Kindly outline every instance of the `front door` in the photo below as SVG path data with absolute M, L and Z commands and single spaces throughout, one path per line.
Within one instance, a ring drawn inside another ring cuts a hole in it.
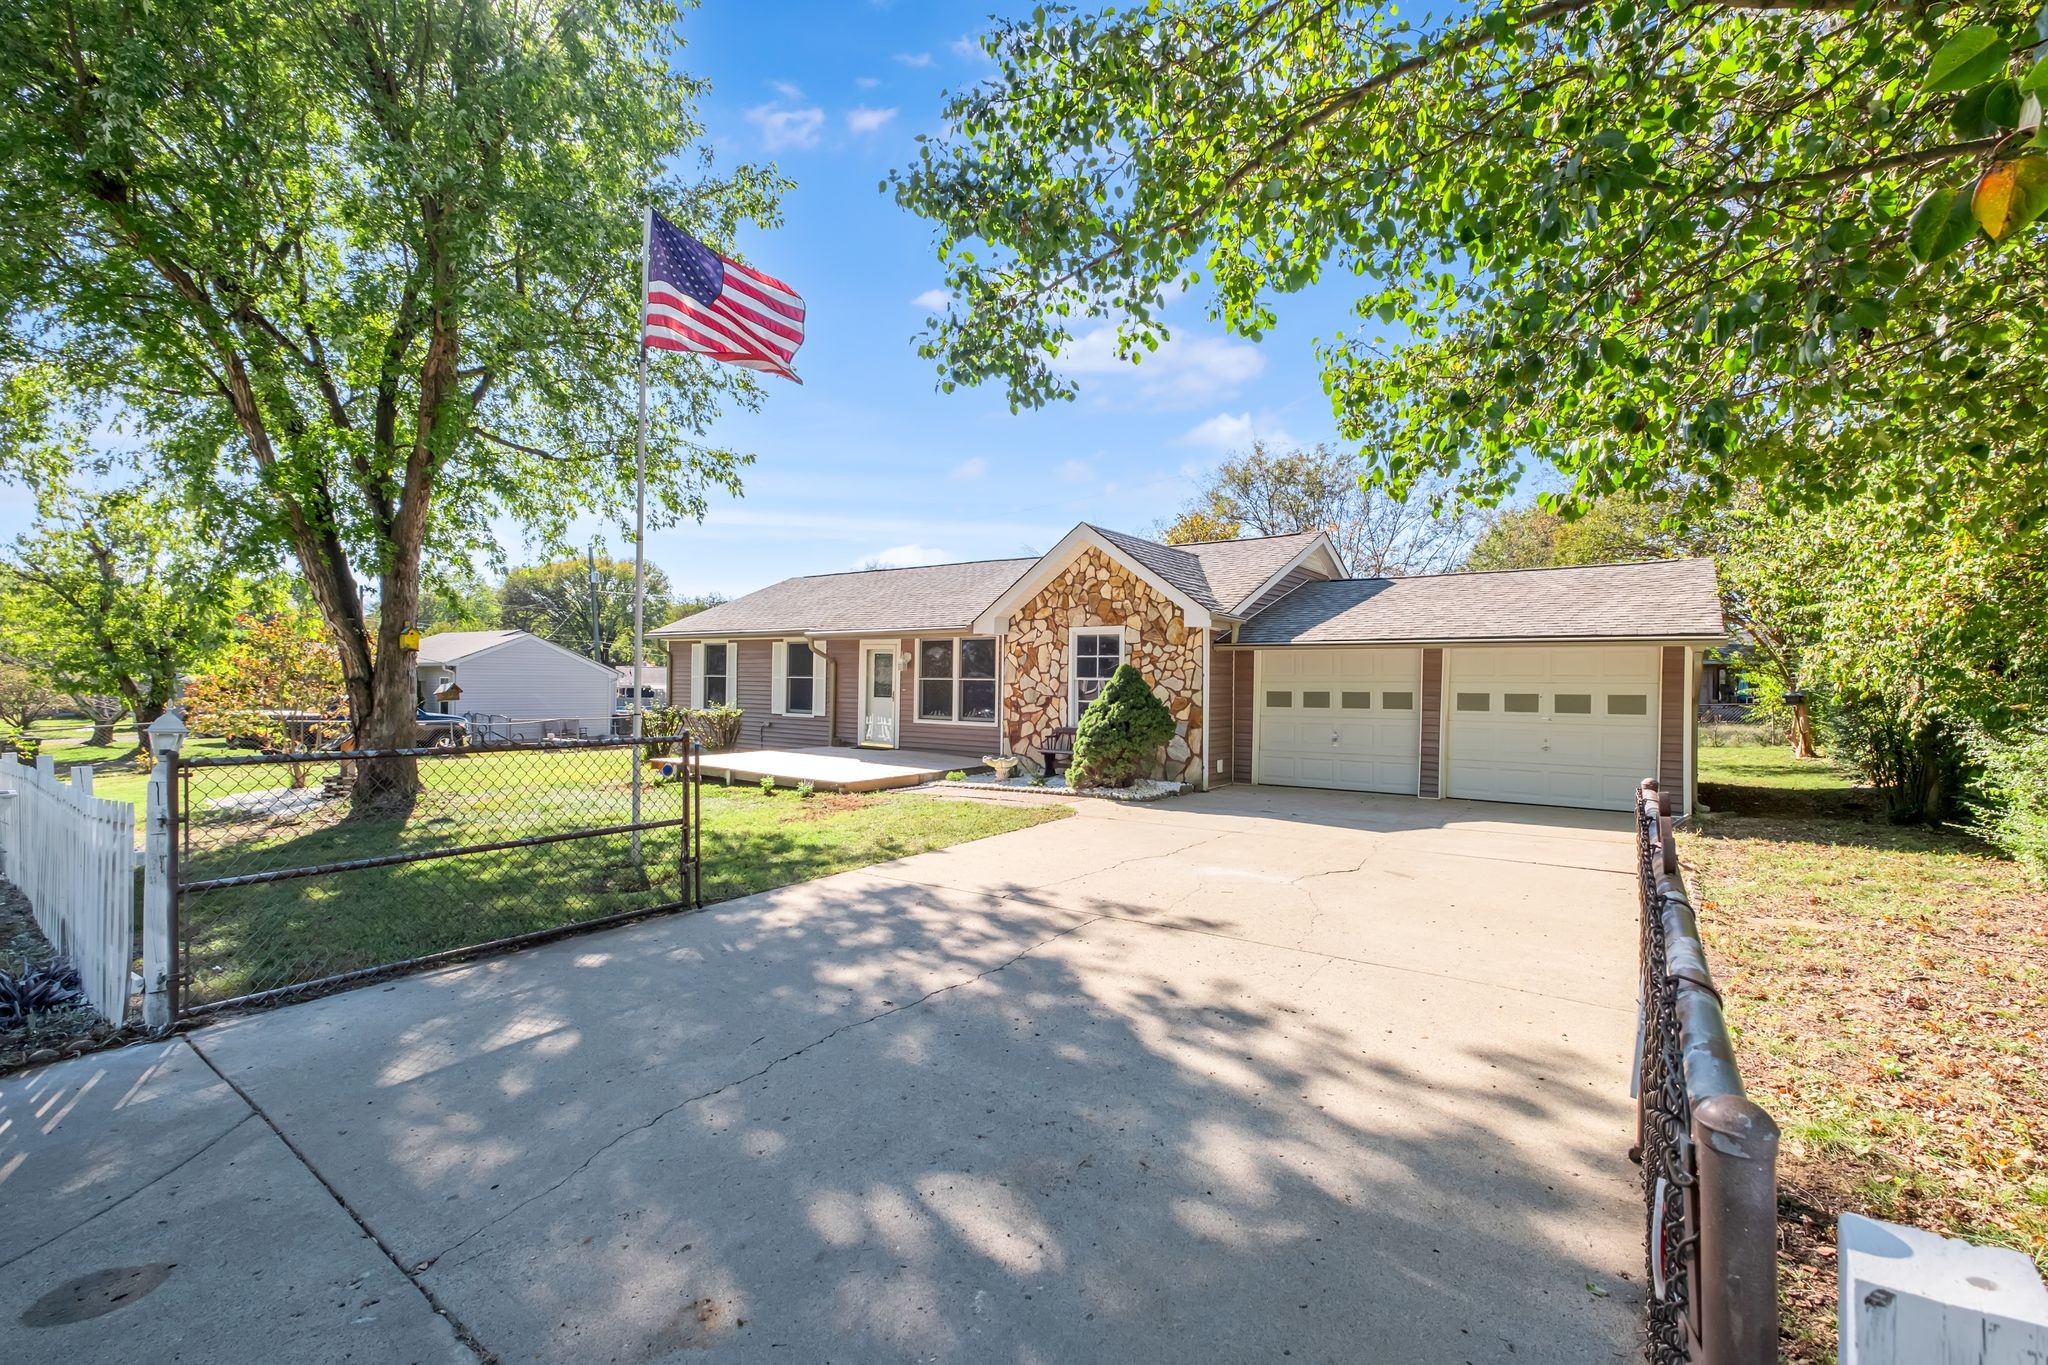
M 860 742 L 862 746 L 893 748 L 897 745 L 898 705 L 896 695 L 897 672 L 896 651 L 892 648 L 865 648 L 862 655 L 861 725 Z

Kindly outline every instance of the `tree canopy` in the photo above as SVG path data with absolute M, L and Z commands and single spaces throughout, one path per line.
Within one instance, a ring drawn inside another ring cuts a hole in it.
M 544 639 L 607 664 L 631 663 L 634 569 L 633 561 L 597 556 L 594 602 L 588 562 L 579 557 L 509 571 L 501 588 L 499 622 L 504 628 L 524 629 Z M 645 578 L 644 623 L 649 630 L 689 612 L 672 601 L 672 588 L 664 571 L 650 565 Z M 592 607 L 597 610 L 598 638 L 593 654 Z M 648 658 L 656 658 L 661 642 L 650 640 Z
M 1273 324 L 1283 296 L 1321 280 L 1355 280 L 1355 327 L 1320 342 L 1323 377 L 1343 435 L 1362 442 L 1368 473 L 1398 493 L 1440 473 L 1483 502 L 1501 499 L 1532 456 L 1566 475 L 1549 504 L 1575 508 L 1616 492 L 1716 503 L 1752 486 L 1770 508 L 1927 493 L 1986 526 L 2038 529 L 2048 497 L 2048 462 L 2038 458 L 2043 299 L 2048 166 L 2039 129 L 2048 21 L 2032 0 L 1931 7 L 1883 0 L 1486 0 L 1418 26 L 1381 4 L 1286 5 L 1258 0 L 1164 0 L 1101 15 L 1054 7 L 991 30 L 992 76 L 950 99 L 943 131 L 891 182 L 898 201 L 932 220 L 952 302 L 922 340 L 945 386 L 994 380 L 1020 405 L 1072 394 L 1056 363 L 1079 318 L 1115 318 L 1125 354 L 1140 358 L 1166 335 L 1166 301 L 1206 280 L 1215 317 L 1248 338 Z
M 1446 501 L 1440 480 L 1402 500 L 1360 482 L 1356 458 L 1327 445 L 1281 450 L 1256 439 L 1250 449 L 1228 457 L 1209 475 L 1205 486 L 1166 533 L 1190 539 L 1233 538 L 1242 533 L 1264 536 L 1326 531 L 1350 572 L 1360 577 L 1441 572 L 1457 566 L 1470 540 L 1469 514 L 1437 505 Z M 1232 528 L 1221 536 L 1193 535 L 1193 531 Z
M 704 84 L 678 71 L 677 8 L 665 0 L 600 0 L 568 7 L 413 0 L 165 5 L 136 0 L 62 0 L 14 8 L 0 28 L 0 79 L 13 100 L 0 150 L 0 297 L 7 300 L 4 362 L 61 362 L 70 383 L 140 419 L 168 473 L 214 507 L 241 506 L 298 562 L 339 658 L 350 715 L 367 744 L 402 744 L 412 735 L 412 662 L 398 638 L 415 614 L 425 548 L 454 553 L 490 539 L 490 518 L 508 514 L 551 536 L 584 509 L 622 517 L 631 504 L 638 243 L 647 202 L 725 248 L 742 222 L 773 223 L 783 182 L 771 169 L 713 167 L 692 108 Z M 756 403 L 760 391 L 747 371 L 670 358 L 655 365 L 648 485 L 656 523 L 699 512 L 707 485 L 736 489 L 741 457 L 702 438 L 721 407 Z M 369 617 L 361 588 L 373 582 L 379 611 Z

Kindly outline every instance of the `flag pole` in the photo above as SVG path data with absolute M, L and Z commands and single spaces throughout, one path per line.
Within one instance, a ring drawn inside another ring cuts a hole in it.
M 642 267 L 639 298 L 638 428 L 636 450 L 635 561 L 633 603 L 633 666 L 631 726 L 635 742 L 644 736 L 643 698 L 646 483 L 646 453 L 648 422 L 648 348 L 646 342 L 647 290 L 653 211 L 650 203 L 643 216 Z M 632 747 L 631 821 L 634 827 L 631 837 L 631 858 L 637 867 L 641 862 L 641 792 L 644 766 L 642 746 L 636 742 Z

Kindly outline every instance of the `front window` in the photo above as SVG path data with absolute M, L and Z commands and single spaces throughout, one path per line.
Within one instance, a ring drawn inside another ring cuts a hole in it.
M 1123 659 L 1123 639 L 1120 632 L 1083 632 L 1075 634 L 1073 648 L 1073 673 L 1077 709 L 1084 708 L 1100 693 Z
M 994 638 L 979 638 L 922 640 L 918 642 L 918 715 L 921 720 L 935 721 L 994 722 L 996 707 L 996 651 Z
M 813 713 L 815 656 L 809 644 L 803 641 L 785 642 L 786 655 L 785 710 L 788 714 L 809 715 Z
M 729 692 L 729 646 L 724 643 L 706 643 L 703 647 L 704 664 L 703 669 L 702 703 L 706 708 L 727 705 Z M 625 690 L 630 693 L 630 686 Z

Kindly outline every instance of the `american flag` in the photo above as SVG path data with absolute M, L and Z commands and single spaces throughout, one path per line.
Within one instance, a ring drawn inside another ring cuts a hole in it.
M 708 355 L 712 358 L 801 381 L 790 366 L 804 336 L 805 304 L 784 283 L 714 252 L 654 212 L 650 214 L 643 337 L 644 346 Z

